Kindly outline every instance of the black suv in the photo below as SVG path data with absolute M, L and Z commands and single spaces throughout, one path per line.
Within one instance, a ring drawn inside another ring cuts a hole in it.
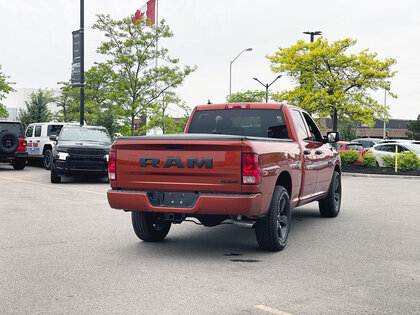
M 24 170 L 26 163 L 28 154 L 26 151 L 26 143 L 23 126 L 20 122 L 16 122 L 0 121 L 0 162 L 6 162 L 11 163 L 15 170 Z
M 50 140 L 55 141 L 55 146 L 52 152 L 51 175 L 51 183 L 61 183 L 61 176 L 82 175 L 92 175 L 104 177 L 108 175 L 108 156 L 111 144 L 111 139 L 105 127 L 91 126 L 64 126 L 61 131 L 58 137 L 55 135 L 50 136 Z

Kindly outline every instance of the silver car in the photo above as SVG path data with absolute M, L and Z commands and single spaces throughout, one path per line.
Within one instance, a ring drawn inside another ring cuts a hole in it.
M 396 151 L 396 146 L 398 150 L 398 153 L 410 151 L 415 153 L 416 154 L 420 157 L 420 145 L 418 144 L 404 142 L 400 142 L 398 143 L 385 143 L 376 145 L 369 149 L 368 153 L 369 152 L 375 155 L 376 157 L 377 163 L 376 161 L 377 166 L 381 167 L 385 167 L 382 157 L 385 155 L 394 156 Z

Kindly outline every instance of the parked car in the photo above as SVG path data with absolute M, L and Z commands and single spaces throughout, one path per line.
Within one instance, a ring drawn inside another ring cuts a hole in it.
M 355 150 L 360 153 L 360 156 L 363 156 L 366 152 L 367 151 L 363 148 L 362 144 L 354 142 L 338 141 L 337 144 L 337 151 L 340 152 L 346 151 Z M 361 161 L 356 161 L 356 164 L 361 164 Z
M 51 183 L 61 183 L 61 176 L 84 175 L 107 176 L 108 160 L 108 156 L 111 144 L 111 138 L 106 128 L 97 126 L 63 126 L 63 127 L 58 137 L 55 135 L 50 136 L 50 140 L 56 142 L 52 152 L 51 173 Z
M 386 139 L 381 141 L 380 144 L 387 143 L 403 143 L 420 144 L 420 141 L 418 140 L 401 139 Z
M 357 138 L 359 139 L 354 139 L 350 141 L 362 144 L 363 148 L 366 150 L 370 149 L 372 147 L 377 144 L 381 143 L 384 140 L 380 138 Z
M 388 143 L 380 144 L 376 145 L 367 152 L 374 154 L 376 156 L 377 162 L 376 161 L 377 166 L 381 167 L 385 167 L 382 157 L 385 155 L 389 155 L 391 156 L 395 155 L 396 148 L 397 146 L 398 152 L 398 153 L 410 151 L 416 153 L 420 158 L 420 145 L 418 144 L 409 143 L 403 142 L 405 143 L 399 142 L 401 143 Z
M 33 123 L 28 125 L 25 135 L 26 135 L 28 157 L 30 160 L 35 159 L 42 159 L 43 165 L 45 169 L 50 170 L 51 166 L 52 148 L 53 150 L 54 142 L 49 139 L 50 136 L 54 135 L 58 136 L 63 126 L 68 125 L 79 125 L 75 123 L 69 123 L 49 122 L 47 123 Z
M 22 125 L 20 122 L 10 121 L 0 121 L 0 162 L 12 163 L 11 164 L 15 170 L 22 170 L 25 168 L 27 159 L 26 145 L 27 145 L 24 135 L 24 130 Z

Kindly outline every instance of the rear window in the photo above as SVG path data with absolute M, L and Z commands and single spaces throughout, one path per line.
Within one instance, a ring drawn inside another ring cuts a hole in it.
M 360 144 L 347 144 L 347 146 L 346 146 L 348 150 L 363 150 L 363 146 Z
M 282 111 L 269 109 L 228 109 L 226 110 L 218 110 L 196 111 L 191 121 L 188 133 L 228 134 L 233 135 L 253 136 L 258 137 L 279 138 L 288 139 L 287 129 Z
M 24 132 L 23 127 L 20 123 L 16 122 L 1 122 L 0 120 L 0 133 L 6 132 L 10 132 L 14 133 L 17 137 L 24 138 Z

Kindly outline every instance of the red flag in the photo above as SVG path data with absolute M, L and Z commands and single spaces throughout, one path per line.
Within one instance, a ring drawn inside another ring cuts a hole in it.
M 141 20 L 145 13 L 147 15 L 145 16 L 151 20 L 150 24 L 155 24 L 155 1 L 157 0 L 149 0 L 149 1 L 137 10 L 132 21 L 134 25 L 137 20 Z

